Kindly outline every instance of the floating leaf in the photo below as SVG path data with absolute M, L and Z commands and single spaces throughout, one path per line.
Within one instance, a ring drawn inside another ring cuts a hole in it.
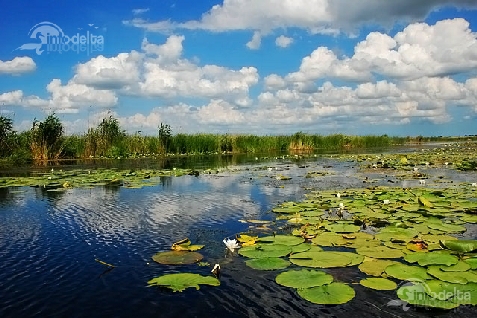
M 450 240 L 452 241 L 441 240 L 440 243 L 442 247 L 458 252 L 462 253 L 466 253 L 471 252 L 475 250 L 477 250 L 477 240 Z
M 360 230 L 360 226 L 357 226 L 351 223 L 343 223 L 339 222 L 341 223 L 337 223 L 326 225 L 325 227 L 326 229 L 332 232 L 339 233 L 352 233 L 357 232 Z
M 419 204 L 428 208 L 432 208 L 435 206 L 426 198 L 421 196 L 417 198 L 419 199 L 418 200 Z
M 427 274 L 426 269 L 421 267 L 415 266 L 411 266 L 399 263 L 395 264 L 386 267 L 385 272 L 387 275 L 401 280 L 408 280 L 413 279 L 424 280 L 432 278 Z
M 271 257 L 272 258 L 265 257 L 267 258 L 256 258 L 249 260 L 245 261 L 246 265 L 254 269 L 261 270 L 274 270 L 283 269 L 289 266 L 290 262 L 281 258 L 277 258 Z
M 168 251 L 166 252 L 161 252 L 153 255 L 152 259 L 157 262 L 161 264 L 169 265 L 173 265 L 192 264 L 201 261 L 204 256 L 197 252 L 181 251 Z
M 416 252 L 408 254 L 403 258 L 408 262 L 413 263 L 417 262 L 420 266 L 435 265 L 444 265 L 449 266 L 457 264 L 458 260 L 457 256 L 452 255 L 447 252 L 443 251 L 434 251 L 432 252 Z
M 261 242 L 272 243 L 291 246 L 300 244 L 304 242 L 305 241 L 302 237 L 298 237 L 291 235 L 276 235 L 274 236 L 268 236 L 259 238 L 257 241 Z
M 470 269 L 471 269 L 471 265 L 463 261 L 459 261 L 457 264 L 449 266 L 442 266 L 439 268 L 443 271 L 450 272 L 457 272 L 466 271 Z
M 322 252 L 308 252 L 298 253 L 290 255 L 290 261 L 294 264 L 300 266 L 319 268 L 344 267 L 347 266 L 351 266 L 359 264 L 363 261 L 364 257 L 353 253 L 345 252 L 324 251 Z
M 293 270 L 281 273 L 275 279 L 278 284 L 288 287 L 297 288 L 307 288 L 329 284 L 333 281 L 333 277 L 323 271 L 302 269 L 303 270 Z
M 388 279 L 384 278 L 367 278 L 360 281 L 360 284 L 366 287 L 377 290 L 393 290 L 397 288 L 397 284 L 394 282 Z
M 311 302 L 316 304 L 329 305 L 335 305 L 347 303 L 355 297 L 355 290 L 346 284 L 342 283 L 330 283 L 332 284 L 322 286 L 303 289 L 298 289 L 298 294 L 303 298 Z
M 286 245 L 278 244 L 256 244 L 256 245 L 244 247 L 239 250 L 239 254 L 246 257 L 253 258 L 271 258 L 282 257 L 287 255 L 291 253 L 291 247 Z
M 455 308 L 460 305 L 452 302 L 442 301 L 438 299 L 431 297 L 427 294 L 426 289 L 425 283 L 417 282 L 412 283 L 407 283 L 399 288 L 397 291 L 397 296 L 402 300 L 412 305 L 425 307 L 447 309 L 451 309 Z
M 245 234 L 241 234 L 237 236 L 237 241 L 241 243 L 243 247 L 248 246 L 250 246 L 255 244 L 257 239 L 258 239 L 258 236 L 250 236 Z
M 360 270 L 368 275 L 375 276 L 381 276 L 387 267 L 394 264 L 398 264 L 398 262 L 394 261 L 380 259 L 366 258 L 365 259 L 358 267 Z
M 471 282 L 477 283 L 477 274 L 473 272 L 469 271 L 461 272 L 452 272 L 442 271 L 439 266 L 429 266 L 427 272 L 431 275 L 440 280 L 452 283 L 465 284 Z
M 190 287 L 194 287 L 198 290 L 200 284 L 204 285 L 219 286 L 220 282 L 217 278 L 210 276 L 203 276 L 198 274 L 188 273 L 176 273 L 174 274 L 168 274 L 152 279 L 147 282 L 149 286 L 159 286 L 169 288 L 173 290 L 174 292 L 178 291 L 180 292 Z
M 404 255 L 401 250 L 391 248 L 384 246 L 377 246 L 373 247 L 368 247 L 355 249 L 358 254 L 374 258 L 400 258 L 404 256 Z
M 293 253 L 298 253 L 307 251 L 311 249 L 311 245 L 307 243 L 302 243 L 302 244 L 291 246 L 292 252 Z M 315 248 L 319 248 L 320 250 L 322 249 L 316 246 L 315 247 Z

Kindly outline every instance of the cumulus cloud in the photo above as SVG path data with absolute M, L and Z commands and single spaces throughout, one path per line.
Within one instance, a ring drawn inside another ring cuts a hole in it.
M 139 53 L 133 51 L 130 53 L 120 53 L 115 57 L 107 58 L 101 55 L 90 60 L 85 63 L 76 65 L 76 73 L 73 79 L 74 82 L 78 84 L 83 84 L 100 88 L 111 89 L 115 89 L 134 84 L 140 80 L 140 65 L 141 57 Z
M 298 71 L 290 73 L 282 79 L 290 85 L 296 85 L 309 88 L 311 82 L 327 78 L 359 82 L 370 82 L 376 74 L 382 77 L 403 80 L 411 80 L 426 77 L 434 77 L 445 76 L 465 72 L 470 69 L 477 67 L 477 39 L 476 34 L 472 32 L 467 21 L 463 19 L 457 19 L 438 21 L 434 26 L 423 23 L 411 24 L 393 37 L 379 32 L 372 32 L 362 41 L 355 46 L 353 57 L 338 57 L 333 51 L 326 47 L 318 47 L 310 55 L 303 58 Z M 278 78 L 274 77 L 273 82 L 280 82 Z
M 47 90 L 51 95 L 49 102 L 49 106 L 54 109 L 63 110 L 76 109 L 93 105 L 96 107 L 109 107 L 115 105 L 118 100 L 113 91 L 105 90 L 99 90 L 83 84 L 78 84 L 71 81 L 64 85 L 63 86 L 60 79 L 54 79 L 46 86 Z
M 182 23 L 171 21 L 162 21 L 152 22 L 140 19 L 125 21 L 123 23 L 151 31 L 168 31 L 175 28 L 192 29 L 200 29 L 214 31 L 247 30 L 259 30 L 265 34 L 275 29 L 288 28 L 302 28 L 314 33 L 335 33 L 341 30 L 350 31 L 361 24 L 370 23 L 378 23 L 386 25 L 391 25 L 397 21 L 411 22 L 421 20 L 431 11 L 446 5 L 461 7 L 476 7 L 475 0 L 441 0 L 419 1 L 412 0 L 394 1 L 370 0 L 357 1 L 339 0 L 298 0 L 292 1 L 270 0 L 226 0 L 220 5 L 215 5 L 198 20 L 187 21 Z
M 36 69 L 36 65 L 34 61 L 29 57 L 16 57 L 12 60 L 8 61 L 4 61 L 0 60 L 0 74 L 6 74 L 17 75 L 34 71 Z
M 287 37 L 283 35 L 280 36 L 275 39 L 275 44 L 280 47 L 285 48 L 289 46 L 293 43 L 293 38 Z
M 246 44 L 247 47 L 252 50 L 256 50 L 260 48 L 261 44 L 261 36 L 260 32 L 254 32 L 254 33 L 251 40 L 248 42 Z

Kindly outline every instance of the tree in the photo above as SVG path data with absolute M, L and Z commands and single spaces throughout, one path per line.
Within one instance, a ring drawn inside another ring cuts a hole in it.
M 4 116 L 0 116 L 0 156 L 3 157 L 11 152 L 11 145 L 10 140 L 14 134 L 13 127 L 13 120 Z

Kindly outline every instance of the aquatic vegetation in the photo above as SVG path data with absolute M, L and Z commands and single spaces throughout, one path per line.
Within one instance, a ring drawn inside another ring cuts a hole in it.
M 197 252 L 181 251 L 167 251 L 165 252 L 160 252 L 152 256 L 152 258 L 155 262 L 166 265 L 176 265 L 191 264 L 199 262 L 203 259 L 203 255 Z
M 365 278 L 360 281 L 360 284 L 364 286 L 372 289 L 381 290 L 393 290 L 397 288 L 397 284 L 395 282 L 385 278 Z
M 319 270 L 314 270 L 302 269 L 300 270 L 292 270 L 280 273 L 275 279 L 277 283 L 281 285 L 286 287 L 297 288 L 307 288 L 325 285 L 333 282 L 333 276 L 323 271 Z
M 192 245 L 191 241 L 187 238 L 184 239 L 177 242 L 173 243 L 171 249 L 175 251 L 196 251 L 201 249 L 205 246 L 203 245 Z
M 264 257 L 260 258 L 256 258 L 249 260 L 245 261 L 246 265 L 254 269 L 261 270 L 276 270 L 283 269 L 287 268 L 290 264 L 290 262 L 284 259 L 276 257 Z
M 168 288 L 175 292 L 179 291 L 179 292 L 183 291 L 187 288 L 194 288 L 199 289 L 199 285 L 219 286 L 220 282 L 217 278 L 210 276 L 203 276 L 198 274 L 190 273 L 175 273 L 173 274 L 168 274 L 157 277 L 152 279 L 147 282 L 148 286 L 158 286 Z
M 45 172 L 27 177 L 6 177 L 0 178 L 0 187 L 15 187 L 26 186 L 39 187 L 51 190 L 57 189 L 78 188 L 76 187 L 89 188 L 100 186 L 114 187 L 135 188 L 140 188 L 146 186 L 153 186 L 160 183 L 160 177 L 176 177 L 188 174 L 193 170 L 187 169 L 165 170 L 141 169 L 136 170 L 102 169 L 87 170 L 81 169 L 74 169 L 70 170 L 53 170 L 49 172 Z
M 355 290 L 348 285 L 343 283 L 333 282 L 333 283 L 321 286 L 309 288 L 301 289 L 297 290 L 298 294 L 303 298 L 313 303 L 327 305 L 335 305 L 347 303 L 355 297 Z

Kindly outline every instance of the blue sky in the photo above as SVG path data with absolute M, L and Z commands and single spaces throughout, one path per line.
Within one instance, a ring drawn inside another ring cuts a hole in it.
M 174 132 L 190 132 L 280 134 L 300 131 L 322 134 L 458 135 L 477 134 L 477 3 L 473 0 L 438 0 L 426 1 L 404 0 L 365 0 L 352 2 L 344 0 L 243 0 L 207 1 L 178 0 L 148 1 L 33 1 L 2 2 L 0 31 L 0 113 L 13 118 L 16 130 L 29 129 L 33 120 L 55 112 L 65 124 L 67 133 L 83 133 L 106 116 L 112 115 L 119 119 L 124 129 L 130 132 L 141 131 L 145 134 L 156 134 L 160 123 L 170 124 Z M 69 50 L 58 53 L 58 46 L 51 43 L 60 37 L 65 41 L 83 39 L 82 52 L 75 46 L 62 46 Z

